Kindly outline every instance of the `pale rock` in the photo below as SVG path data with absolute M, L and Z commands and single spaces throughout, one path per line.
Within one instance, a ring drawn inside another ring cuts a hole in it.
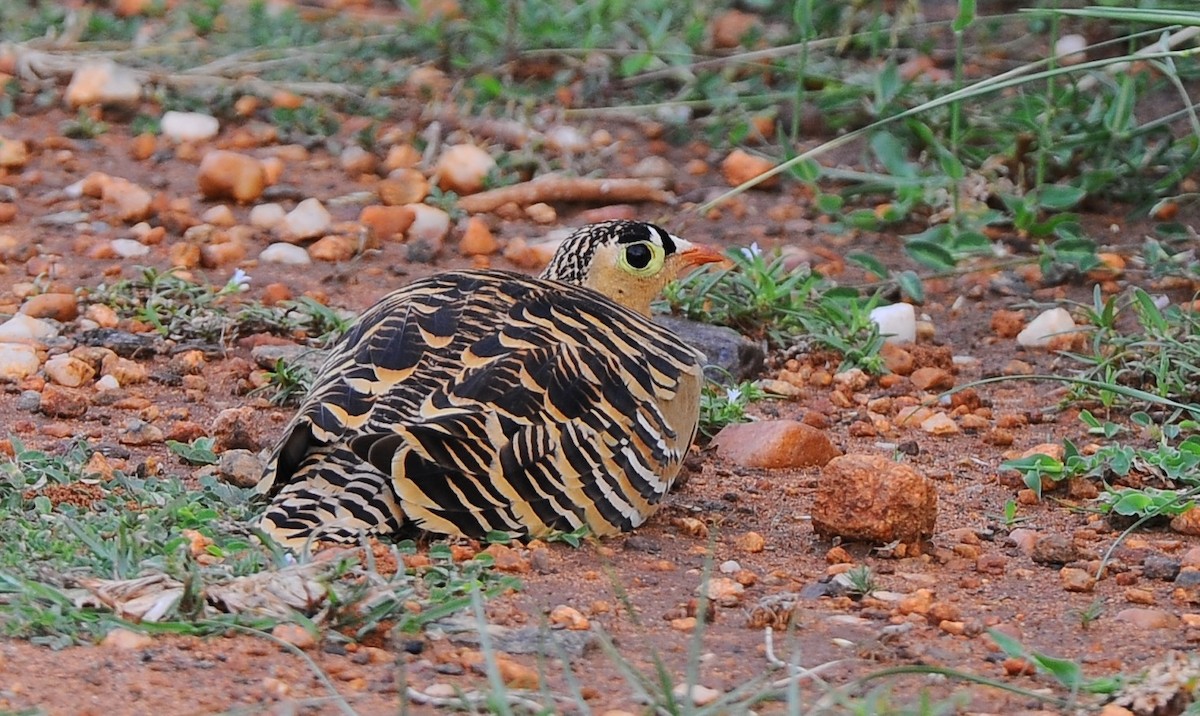
M 1064 34 L 1055 42 L 1054 53 L 1061 65 L 1075 65 L 1084 62 L 1087 58 L 1086 51 L 1088 44 L 1086 37 L 1080 34 Z
M 735 560 L 728 560 L 719 565 L 719 571 L 723 574 L 733 575 L 741 570 L 741 565 Z
M 444 190 L 453 191 L 461 195 L 472 194 L 483 189 L 486 177 L 496 166 L 496 162 L 486 150 L 471 144 L 458 144 L 446 148 L 439 158 L 435 171 L 435 175 L 438 185 Z
M 114 253 L 121 258 L 135 258 L 144 256 L 150 253 L 150 247 L 134 239 L 126 239 L 123 238 L 111 240 L 110 245 Z
M 920 426 L 923 431 L 930 434 L 938 436 L 952 435 L 960 432 L 959 426 L 954 421 L 954 420 L 942 412 L 937 412 L 927 418 L 921 422 Z
M 19 312 L 0 325 L 0 342 L 32 342 L 54 337 L 58 335 L 58 331 L 54 326 L 47 322 Z
M 411 241 L 441 242 L 449 231 L 451 221 L 450 216 L 443 210 L 424 204 L 408 204 L 414 214 L 414 219 L 406 233 L 407 239 Z
M 883 544 L 898 540 L 907 543 L 930 537 L 933 533 L 936 521 L 938 496 L 933 482 L 906 463 L 898 463 L 879 455 L 869 454 L 850 454 L 832 459 L 821 471 L 811 515 L 814 530 L 823 537 L 839 537 Z
M 629 171 L 629 176 L 637 178 L 660 179 L 670 179 L 674 177 L 678 169 L 669 160 L 659 155 L 650 155 L 637 162 Z
M 216 136 L 219 131 L 219 121 L 213 116 L 196 112 L 166 111 L 160 120 L 160 128 L 163 136 L 175 142 L 196 142 L 208 140 Z
M 96 381 L 95 386 L 98 391 L 103 391 L 116 390 L 120 388 L 120 383 L 116 377 L 112 375 L 103 375 Z
M 822 466 L 842 453 L 833 445 L 825 432 L 795 420 L 770 420 L 727 425 L 714 438 L 712 443 L 721 457 L 740 466 L 771 469 Z
M 576 154 L 588 151 L 591 147 L 591 143 L 588 137 L 574 127 L 567 125 L 555 125 L 544 132 L 546 144 L 549 148 L 559 153 L 566 154 Z
M 916 316 L 914 306 L 903 302 L 874 308 L 869 315 L 870 320 L 877 324 L 880 333 L 887 343 L 910 343 L 916 340 Z
M 60 354 L 50 358 L 44 365 L 43 369 L 47 377 L 56 384 L 67 387 L 78 387 L 90 380 L 95 376 L 96 371 L 89 363 L 66 354 Z
M 281 205 L 276 203 L 266 203 L 254 206 L 250 211 L 248 217 L 250 225 L 263 230 L 272 230 L 283 222 L 286 217 L 287 213 Z
M 282 623 L 276 625 L 271 632 L 272 637 L 286 643 L 303 650 L 313 649 L 316 645 L 316 637 L 307 629 L 299 625 L 292 623 Z
M 376 156 L 357 145 L 350 145 L 343 150 L 339 158 L 343 170 L 353 177 L 362 174 L 374 173 L 378 160 Z
M 202 213 L 200 218 L 203 222 L 217 227 L 228 228 L 234 226 L 237 222 L 235 217 L 229 206 L 222 204 L 210 207 Z
M 17 381 L 34 374 L 39 369 L 39 361 L 36 351 L 33 346 L 20 343 L 8 343 L 0 342 L 0 381 Z
M 303 247 L 283 242 L 277 242 L 271 244 L 260 253 L 258 258 L 261 262 L 294 265 L 305 265 L 313 263 L 309 253 Z
M 108 60 L 85 61 L 76 68 L 65 92 L 66 103 L 72 107 L 97 104 L 134 106 L 140 99 L 142 87 L 137 78 L 131 71 Z
M 332 217 L 320 201 L 315 198 L 309 198 L 302 201 L 290 212 L 286 216 L 280 227 L 283 234 L 292 239 L 305 239 L 319 236 L 327 232 L 332 222 Z
M 1041 313 L 1028 324 L 1017 336 L 1017 341 L 1021 346 L 1030 347 L 1046 347 L 1055 336 L 1073 332 L 1076 326 L 1069 312 L 1062 308 L 1054 308 Z
M 697 684 L 693 685 L 689 688 L 686 683 L 679 683 L 673 689 L 673 695 L 676 700 L 681 701 L 690 701 L 692 705 L 700 707 L 706 706 L 716 701 L 722 695 L 721 691 Z

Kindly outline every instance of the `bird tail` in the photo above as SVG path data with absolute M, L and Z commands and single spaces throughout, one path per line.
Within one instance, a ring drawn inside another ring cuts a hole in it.
M 362 535 L 382 535 L 397 532 L 404 521 L 390 478 L 362 461 L 345 445 L 315 450 L 308 455 L 288 481 L 273 497 L 260 522 L 261 528 L 281 545 L 298 551 L 311 540 L 345 543 L 357 542 Z

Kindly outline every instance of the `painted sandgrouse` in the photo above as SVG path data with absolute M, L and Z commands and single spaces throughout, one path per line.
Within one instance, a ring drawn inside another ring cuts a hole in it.
M 697 428 L 704 356 L 649 317 L 650 304 L 668 281 L 696 266 L 725 260 L 714 250 L 682 240 L 647 222 L 616 221 L 586 226 L 565 239 L 539 278 L 498 270 L 457 270 L 422 279 L 390 294 L 366 311 L 338 341 L 272 455 L 257 489 L 271 498 L 261 526 L 280 543 L 295 548 L 310 539 L 354 541 L 362 531 L 383 535 L 409 525 L 430 532 L 482 538 L 494 530 L 522 538 L 586 527 L 601 537 L 643 524 L 670 488 Z

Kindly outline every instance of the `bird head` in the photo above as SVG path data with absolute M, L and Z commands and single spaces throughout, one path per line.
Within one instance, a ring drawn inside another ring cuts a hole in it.
M 654 224 L 634 221 L 611 221 L 584 226 L 563 240 L 541 277 L 588 287 L 627 307 L 646 315 L 650 314 L 650 305 L 667 283 L 696 267 L 711 263 L 729 264 L 729 260 L 713 248 L 693 243 L 672 235 Z

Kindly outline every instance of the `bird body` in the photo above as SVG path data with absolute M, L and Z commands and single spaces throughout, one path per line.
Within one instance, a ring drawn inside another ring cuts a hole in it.
M 272 455 L 258 489 L 272 498 L 262 526 L 280 542 L 295 547 L 311 537 L 349 541 L 361 532 L 390 533 L 407 524 L 431 532 L 482 538 L 497 530 L 515 537 L 536 537 L 586 526 L 593 534 L 606 535 L 636 527 L 646 519 L 669 490 L 696 432 L 704 355 L 648 318 L 649 302 L 667 280 L 670 259 L 690 266 L 720 259 L 715 252 L 688 244 L 647 223 L 612 222 L 588 227 L 565 241 L 541 278 L 497 270 L 452 271 L 422 279 L 389 294 L 365 312 L 339 340 Z M 658 270 L 635 275 L 645 253 Z

